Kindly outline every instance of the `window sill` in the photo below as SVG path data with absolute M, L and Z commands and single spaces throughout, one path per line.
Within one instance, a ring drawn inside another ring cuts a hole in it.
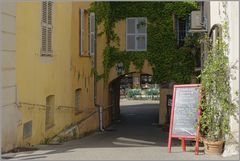
M 86 51 L 82 51 L 84 52 L 79 52 L 79 56 L 82 57 L 91 57 L 91 56 L 90 52 Z
M 26 140 L 31 138 L 32 137 L 32 133 L 31 135 L 25 136 L 23 136 L 23 139 Z
M 53 57 L 53 55 L 51 54 L 42 54 L 39 56 L 44 57 Z
M 147 48 L 146 50 L 124 50 L 127 52 L 147 52 Z
M 82 58 L 86 57 L 87 58 L 91 58 L 93 56 L 87 55 L 79 55 L 81 59 L 82 56 Z

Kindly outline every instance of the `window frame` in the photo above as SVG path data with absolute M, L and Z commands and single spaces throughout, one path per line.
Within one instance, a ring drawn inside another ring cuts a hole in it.
M 147 51 L 147 17 L 127 17 L 125 22 L 126 26 L 125 43 L 126 41 L 125 47 L 126 51 Z M 139 20 L 140 19 L 144 19 L 146 23 L 146 32 L 144 33 L 138 33 L 137 25 Z M 137 37 L 139 36 L 144 36 L 145 38 L 145 48 L 143 49 L 138 49 L 137 46 Z M 135 33 L 128 33 L 128 20 L 130 19 L 134 19 L 135 21 L 135 26 L 134 24 L 135 29 Z M 128 38 L 126 38 L 130 35 L 131 35 L 135 37 L 134 40 L 135 48 L 133 49 L 129 49 L 127 48 L 128 42 Z
M 45 119 L 45 130 L 47 130 L 51 128 L 55 125 L 55 95 L 48 95 L 46 98 L 46 104 Z M 50 104 L 52 100 L 53 101 L 53 105 L 49 105 L 49 102 Z
M 182 41 L 182 40 L 180 40 L 180 34 L 179 26 L 179 22 L 182 21 L 177 15 L 175 18 L 176 23 L 175 21 L 176 25 L 176 34 L 177 46 L 178 48 L 182 47 L 184 44 L 184 40 L 187 35 L 188 32 L 190 28 L 189 27 L 189 17 L 186 17 L 186 20 L 184 20 L 185 26 L 185 32 L 184 30 L 185 34 L 183 41 L 183 44 L 183 45 L 180 45 L 180 41 L 181 41 Z M 181 31 L 182 33 L 182 30 Z

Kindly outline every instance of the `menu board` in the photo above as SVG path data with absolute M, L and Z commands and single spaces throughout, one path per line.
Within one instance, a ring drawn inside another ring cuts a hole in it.
M 198 120 L 199 100 L 200 88 L 197 86 L 187 86 L 185 87 L 176 87 L 175 90 L 175 98 L 173 104 L 174 102 L 174 111 L 172 112 L 173 118 L 171 118 L 173 122 L 172 123 L 172 135 L 190 136 L 194 136 L 196 135 L 196 131 Z

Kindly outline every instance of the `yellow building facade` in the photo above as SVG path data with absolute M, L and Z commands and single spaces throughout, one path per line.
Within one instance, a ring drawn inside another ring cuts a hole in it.
M 103 52 L 106 46 L 106 34 L 97 35 L 104 30 L 103 25 L 95 26 L 94 15 L 88 11 L 92 2 L 82 2 L 40 1 L 38 2 L 17 2 L 16 5 L 4 9 L 1 13 L 3 17 L 4 26 L 1 30 L 5 38 L 2 49 L 3 62 L 2 66 L 5 79 L 2 88 L 4 95 L 3 101 L 7 108 L 4 109 L 4 133 L 3 139 L 4 152 L 16 147 L 49 143 L 49 141 L 65 131 L 71 129 L 76 130 L 73 137 L 81 137 L 88 133 L 99 129 L 101 121 L 99 114 L 99 106 L 103 107 L 103 127 L 107 127 L 113 119 L 118 119 L 119 110 L 119 80 L 125 75 L 118 75 L 115 65 L 110 71 L 107 83 L 102 79 L 97 81 L 93 72 L 94 67 L 98 74 L 104 73 L 103 62 L 104 59 Z M 115 26 L 114 30 L 119 38 L 119 50 L 126 51 L 126 20 L 120 20 Z M 172 89 L 161 89 L 160 97 L 159 124 L 165 124 L 166 120 L 166 95 L 172 95 Z M 142 70 L 138 71 L 134 65 L 130 63 L 129 73 L 124 74 L 135 74 L 136 77 L 142 74 L 153 74 L 151 65 L 145 60 Z M 10 123 L 13 128 L 8 128 Z
M 18 145 L 22 146 L 42 143 L 46 143 L 49 138 L 52 138 L 65 129 L 79 123 L 83 120 L 88 117 L 90 113 L 95 111 L 95 113 L 80 125 L 78 129 L 78 135 L 90 132 L 99 128 L 99 115 L 97 105 L 103 107 L 103 121 L 104 127 L 108 126 L 112 119 L 112 113 L 113 99 L 109 84 L 115 79 L 119 77 L 114 67 L 111 69 L 108 82 L 106 84 L 103 79 L 96 82 L 92 70 L 95 65 L 98 73 L 103 73 L 103 51 L 106 46 L 106 37 L 104 34 L 100 36 L 95 36 L 103 30 L 103 26 L 99 25 L 96 29 L 96 33 L 92 33 L 90 25 L 95 26 L 95 22 L 90 22 L 91 13 L 87 10 L 90 6 L 91 2 L 57 2 L 44 4 L 41 2 L 18 2 L 16 8 L 16 70 L 17 98 L 17 103 L 22 115 L 18 128 Z M 120 50 L 126 50 L 125 34 L 126 25 L 124 20 L 117 23 L 115 30 L 120 39 Z M 151 68 L 146 60 L 141 73 L 152 74 Z M 131 64 L 129 73 L 133 73 L 138 72 L 133 64 Z M 95 38 L 95 43 L 90 44 L 92 39 L 90 39 L 91 33 Z M 51 13 L 51 17 L 46 16 L 47 13 Z M 47 34 L 43 33 L 46 28 Z
M 51 56 L 42 55 L 41 50 L 41 39 L 42 33 L 41 29 L 42 21 L 42 2 L 17 2 L 16 21 L 17 43 L 16 48 L 17 52 L 16 61 L 17 88 L 18 104 L 22 114 L 22 119 L 18 129 L 18 145 L 37 144 L 46 139 L 54 136 L 65 128 L 85 117 L 89 111 L 94 110 L 93 86 L 94 82 L 91 72 L 93 58 L 88 53 L 88 37 L 86 32 L 84 39 L 85 43 L 84 46 L 86 50 L 84 55 L 79 56 L 79 8 L 85 9 L 89 7 L 89 3 L 80 3 L 76 4 L 71 2 L 66 3 L 62 2 L 52 3 L 52 51 Z M 85 131 L 91 130 L 97 128 L 97 117 L 93 117 L 92 124 Z M 86 30 L 89 24 L 86 22 Z M 48 109 L 48 103 L 49 105 L 51 109 Z M 75 97 L 77 93 L 78 98 Z

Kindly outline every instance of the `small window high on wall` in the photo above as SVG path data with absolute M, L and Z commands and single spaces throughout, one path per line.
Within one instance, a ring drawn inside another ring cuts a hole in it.
M 76 89 L 75 92 L 75 113 L 79 113 L 80 111 L 80 99 L 81 89 Z
M 46 99 L 46 110 L 45 125 L 46 129 L 47 129 L 51 128 L 54 124 L 54 114 L 55 100 L 55 96 L 53 95 L 49 95 Z
M 147 51 L 147 18 L 143 17 L 139 17 L 135 18 L 126 18 L 126 51 Z
M 53 52 L 52 45 L 53 25 L 53 2 L 51 1 L 42 1 L 41 14 L 41 47 L 40 51 L 42 56 L 52 56 Z

